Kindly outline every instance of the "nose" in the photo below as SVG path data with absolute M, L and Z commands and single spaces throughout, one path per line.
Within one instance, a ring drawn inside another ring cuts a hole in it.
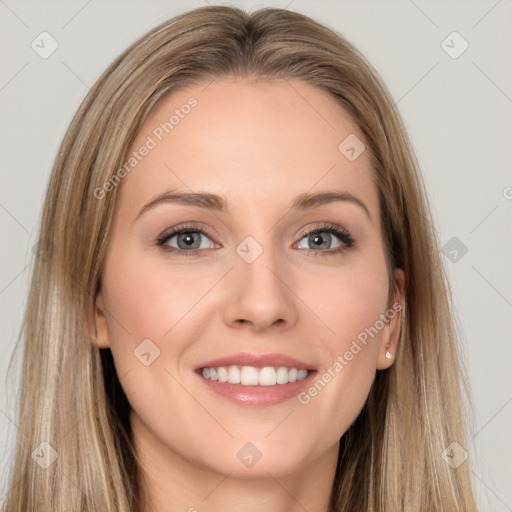
M 265 248 L 258 258 L 250 264 L 237 256 L 234 270 L 229 273 L 228 282 L 225 283 L 227 296 L 224 311 L 224 320 L 227 326 L 237 328 L 252 328 L 253 331 L 258 332 L 271 328 L 288 328 L 297 321 L 297 298 L 293 291 L 293 276 L 283 261 L 277 262 L 274 252 L 270 249 Z

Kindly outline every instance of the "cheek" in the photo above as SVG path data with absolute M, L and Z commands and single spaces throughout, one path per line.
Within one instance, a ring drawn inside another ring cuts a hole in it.
M 366 348 L 370 346 L 370 340 L 376 341 L 384 325 L 380 319 L 386 310 L 388 293 L 388 278 L 384 260 L 375 259 L 372 263 L 351 266 L 332 274 L 329 279 L 322 278 L 323 287 L 315 286 L 310 282 L 304 292 L 309 297 L 308 302 L 316 305 L 314 311 L 325 326 L 323 338 L 332 357 L 342 354 L 351 347 L 352 341 L 357 340 L 362 342 L 362 347 Z M 359 359 L 366 357 L 361 350 Z M 372 346 L 378 345 L 372 342 Z M 368 343 L 364 344 L 365 338 Z
M 148 257 L 143 254 L 119 251 L 119 257 L 114 251 L 107 263 L 104 278 L 106 289 L 110 291 L 107 298 L 112 315 L 115 319 L 110 322 L 113 336 L 112 344 L 131 343 L 136 345 L 147 338 L 161 341 L 177 323 L 188 315 L 208 288 L 208 282 L 212 281 L 212 275 L 192 275 L 179 265 L 171 269 L 166 261 Z
M 322 283 L 324 287 L 312 287 L 313 280 L 308 280 L 305 285 L 302 297 L 307 297 L 308 304 L 316 304 L 315 313 L 324 325 L 319 324 L 323 334 L 321 338 L 323 356 L 319 374 L 313 384 L 299 400 L 317 415 L 332 418 L 332 435 L 339 435 L 345 432 L 358 415 L 365 402 L 374 379 L 379 347 L 378 342 L 386 325 L 381 319 L 386 312 L 388 292 L 388 277 L 384 259 L 375 257 L 372 261 L 365 260 L 338 271 L 328 280 L 316 274 L 316 284 Z
M 106 262 L 103 278 L 106 295 L 105 304 L 111 315 L 108 321 L 110 346 L 121 383 L 132 407 L 146 424 L 154 424 L 156 411 L 160 411 L 164 403 L 173 403 L 173 410 L 186 407 L 188 398 L 180 386 L 172 377 L 193 336 L 184 336 L 181 331 L 194 321 L 195 306 L 213 283 L 213 275 L 191 274 L 182 266 L 171 267 L 164 259 L 150 258 L 140 251 L 131 253 L 129 248 L 112 250 Z

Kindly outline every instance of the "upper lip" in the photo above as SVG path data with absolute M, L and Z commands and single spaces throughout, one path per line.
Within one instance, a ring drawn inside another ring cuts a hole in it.
M 204 362 L 196 366 L 195 370 L 222 366 L 226 367 L 232 365 L 262 367 L 266 366 L 294 368 L 308 370 L 314 370 L 313 365 L 304 362 L 283 354 L 275 353 L 260 354 L 244 352 L 243 352 Z

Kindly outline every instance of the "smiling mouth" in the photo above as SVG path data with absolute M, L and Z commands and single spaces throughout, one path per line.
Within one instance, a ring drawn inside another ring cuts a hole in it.
M 238 384 L 244 386 L 258 386 L 265 387 L 282 385 L 301 381 L 307 378 L 315 370 L 297 369 L 299 368 L 281 366 L 277 367 L 271 366 L 265 366 L 263 367 L 230 365 L 230 366 L 207 367 L 198 369 L 197 373 L 201 375 L 204 379 L 221 383 L 234 384 Z

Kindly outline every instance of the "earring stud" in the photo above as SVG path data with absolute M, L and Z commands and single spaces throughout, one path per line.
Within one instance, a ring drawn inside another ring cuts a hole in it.
M 390 354 L 389 347 L 391 345 L 387 344 L 386 347 L 387 351 L 385 355 L 385 356 L 387 359 L 391 359 L 392 357 L 391 352 Z

